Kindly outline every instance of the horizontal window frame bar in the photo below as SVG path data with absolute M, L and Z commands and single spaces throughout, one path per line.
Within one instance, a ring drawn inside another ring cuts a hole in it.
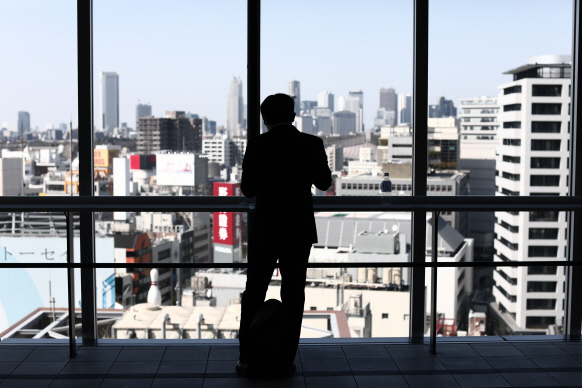
M 419 268 L 438 268 L 511 267 L 550 266 L 582 266 L 582 262 L 578 261 L 567 261 L 563 260 L 557 261 L 546 260 L 542 261 L 498 262 L 429 262 L 422 263 L 414 262 L 343 262 L 333 263 L 327 262 L 323 263 L 311 262 L 307 264 L 307 268 L 353 268 L 390 267 L 394 268 L 398 267 Z M 248 263 L 138 263 L 82 263 L 77 262 L 73 263 L 0 263 L 0 269 L 7 268 L 60 268 L 64 269 L 77 268 L 134 268 L 138 269 L 159 268 L 206 268 L 211 269 L 216 268 L 233 269 L 248 268 Z M 274 264 L 274 268 L 278 268 L 278 264 Z

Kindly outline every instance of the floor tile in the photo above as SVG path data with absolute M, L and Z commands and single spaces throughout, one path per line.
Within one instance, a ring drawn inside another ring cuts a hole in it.
M 53 379 L 4 379 L 0 384 L 0 388 L 47 388 L 51 383 Z
M 75 362 L 86 362 L 90 361 L 92 362 L 99 361 L 104 362 L 108 361 L 115 362 L 121 350 L 111 349 L 101 349 L 97 350 L 79 349 L 75 358 L 70 359 L 70 361 Z
M 528 356 L 531 360 L 542 368 L 580 368 L 582 371 L 582 365 L 579 361 L 572 357 L 568 355 L 564 356 L 556 356 L 547 355 L 543 356 Z
M 53 362 L 60 361 L 69 361 L 69 355 L 70 357 L 69 349 L 56 350 L 49 350 L 38 347 L 30 353 L 26 358 L 25 361 L 31 362 L 44 361 L 49 361 Z
M 346 359 L 331 359 L 312 359 L 307 362 L 303 363 L 303 369 L 304 373 L 335 373 L 340 372 L 347 373 L 351 373 L 349 365 Z
M 31 353 L 33 349 L 8 349 L 4 348 L 0 350 L 0 361 L 11 361 L 18 362 L 22 361 Z
M 445 370 L 445 367 L 435 358 L 420 358 L 418 359 L 406 358 L 393 359 L 399 369 L 403 374 L 414 371 L 417 372 L 426 371 Z
M 442 357 L 437 358 L 444 366 L 447 370 L 456 371 L 467 371 L 476 370 L 493 369 L 491 365 L 486 362 L 482 357 L 448 357 L 446 358 Z
M 370 359 L 358 358 L 348 359 L 349 366 L 352 372 L 360 372 L 383 371 L 389 371 L 398 372 L 399 370 L 396 365 L 392 359 L 384 359 L 380 358 L 378 359 L 374 358 Z
M 143 350 L 133 349 L 129 349 L 125 348 L 121 350 L 115 362 L 122 361 L 161 361 L 165 348 L 159 348 Z
M 67 362 L 25 362 L 20 363 L 20 365 L 11 373 L 14 375 L 57 375 L 65 366 Z
M 272 387 L 277 388 L 305 388 L 305 382 L 303 376 L 290 376 L 278 379 L 272 379 L 266 380 L 258 379 L 254 381 L 254 388 L 270 388 Z
M 156 372 L 160 363 L 153 361 L 132 362 L 116 361 L 110 369 L 108 373 L 110 375 L 117 375 L 140 374 L 155 375 Z
M 582 362 L 582 355 L 572 355 L 572 357 L 581 362 Z
M 559 383 L 555 380 L 548 374 L 544 372 L 534 372 L 530 373 L 500 373 L 513 387 L 527 387 L 550 386 L 559 386 Z
M 155 378 L 151 387 L 152 388 L 202 388 L 203 384 L 203 378 Z
M 353 376 L 306 376 L 305 379 L 306 387 L 309 388 L 358 388 Z
M 84 374 L 95 375 L 106 375 L 113 364 L 111 360 L 110 362 L 70 362 L 60 371 L 59 375 L 80 375 Z
M 564 386 L 578 386 L 582 385 L 582 371 L 577 372 L 549 372 L 547 373 L 557 381 Z
M 203 388 L 253 388 L 253 380 L 239 377 L 234 378 L 205 378 L 203 384 Z
M 401 345 L 399 346 L 385 346 L 392 358 L 427 358 L 434 357 L 434 355 L 430 354 L 427 346 L 423 345 Z
M 206 368 L 206 373 L 219 373 L 236 374 L 235 368 L 238 361 L 228 360 L 227 361 L 221 360 L 208 360 Z
M 505 387 L 512 387 L 500 374 L 494 373 L 489 374 L 454 374 L 453 376 L 457 382 L 462 388 L 466 388 Z
M 439 357 L 476 357 L 480 355 L 468 344 L 448 345 L 441 345 L 437 344 L 436 349 L 436 355 Z
M 564 355 L 568 354 L 555 345 L 551 344 L 517 344 L 514 346 L 526 356 L 549 355 Z
M 522 356 L 525 355 L 516 348 L 512 345 L 508 344 L 509 345 L 482 345 L 471 345 L 479 354 L 484 357 L 489 356 Z
M 239 361 L 239 347 L 211 347 L 209 355 L 207 360 L 232 360 Z
M 7 375 L 11 373 L 20 363 L 20 362 L 13 361 L 15 362 L 2 361 L 4 362 L 0 362 L 0 375 Z
M 504 371 L 513 369 L 538 368 L 540 367 L 529 358 L 525 356 L 514 356 L 512 357 L 484 357 L 485 361 L 491 365 L 495 369 L 499 371 L 502 370 Z
M 100 388 L 139 388 L 150 387 L 152 383 L 153 379 L 149 378 L 123 379 L 107 378 L 102 381 Z
M 391 358 L 390 355 L 384 346 L 380 345 L 372 345 L 368 346 L 342 346 L 345 357 L 350 358 Z
M 301 360 L 314 359 L 342 358 L 345 358 L 345 355 L 343 351 L 341 346 L 304 346 L 299 348 L 300 356 Z
M 165 352 L 162 361 L 177 361 L 200 360 L 207 360 L 210 351 L 210 347 L 168 347 Z
M 162 362 L 159 367 L 157 371 L 157 375 L 172 374 L 201 374 L 205 373 L 206 369 L 206 365 L 207 361 L 172 361 L 170 362 Z
M 399 375 L 368 375 L 364 376 L 354 376 L 358 386 L 358 388 L 376 388 L 380 387 L 399 388 L 407 388 L 409 387 L 405 380 L 403 376 Z
M 582 343 L 556 343 L 556 347 L 557 346 L 564 351 L 569 354 L 573 355 L 575 354 L 582 355 Z
M 404 377 L 408 384 L 410 388 L 424 388 L 428 387 L 433 388 L 447 388 L 460 387 L 459 385 L 451 375 L 405 375 Z
M 86 388 L 99 388 L 99 387 L 104 379 L 99 378 L 91 379 L 86 378 L 82 379 L 72 378 L 57 378 L 50 384 L 50 388 L 77 388 L 81 387 Z

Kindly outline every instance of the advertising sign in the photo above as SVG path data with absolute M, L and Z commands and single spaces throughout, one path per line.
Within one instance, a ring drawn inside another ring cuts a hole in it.
M 233 246 L 237 246 L 241 243 L 242 229 L 242 214 L 239 212 L 214 212 L 214 226 L 213 231 L 214 237 L 213 241 L 217 244 L 221 244 Z M 214 182 L 213 187 L 213 192 L 214 196 L 240 196 L 241 194 L 239 182 L 234 183 Z
M 94 149 L 94 167 L 101 167 L 110 168 L 112 167 L 113 159 L 117 157 L 119 152 L 117 149 Z
M 194 186 L 195 170 L 194 166 L 195 160 L 195 154 L 158 154 L 156 157 L 156 167 L 157 185 L 173 186 Z

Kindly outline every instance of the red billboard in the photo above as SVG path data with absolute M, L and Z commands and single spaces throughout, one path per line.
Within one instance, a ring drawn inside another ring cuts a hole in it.
M 242 228 L 242 216 L 240 212 L 215 212 L 214 215 L 213 239 L 214 243 L 234 246 L 237 245 L 241 242 Z M 238 182 L 231 183 L 219 182 L 213 182 L 213 196 L 241 196 L 240 183 Z

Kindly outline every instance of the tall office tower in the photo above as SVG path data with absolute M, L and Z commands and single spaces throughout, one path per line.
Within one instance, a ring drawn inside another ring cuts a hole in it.
M 332 116 L 332 133 L 338 135 L 347 135 L 352 132 L 355 132 L 356 126 L 356 116 L 353 112 L 345 110 L 341 110 L 343 111 L 334 112 Z
M 244 115 L 244 110 L 242 84 L 240 77 L 234 77 L 231 82 L 226 105 L 226 128 L 230 136 L 239 135 L 243 125 Z
M 498 188 L 496 195 L 520 195 L 524 196 L 547 195 L 568 195 L 569 123 L 569 112 L 571 77 L 571 56 L 547 55 L 527 58 L 527 64 L 503 73 L 513 75 L 513 82 L 499 86 L 499 139 L 496 184 Z M 493 312 L 500 325 L 505 324 L 499 331 L 507 333 L 515 332 L 510 327 L 518 326 L 522 335 L 528 328 L 544 334 L 549 325 L 562 322 L 565 277 L 561 267 L 551 266 L 532 267 L 500 267 L 495 269 L 493 294 L 497 303 Z M 494 261 L 551 260 L 565 260 L 567 222 L 565 213 L 554 211 L 534 211 L 530 212 L 496 212 Z
M 150 154 L 156 151 L 167 150 L 179 152 L 200 152 L 202 148 L 202 119 L 190 119 L 185 117 L 185 112 L 179 111 L 167 111 L 164 118 L 156 118 L 152 116 L 143 117 L 138 120 L 137 131 L 137 151 L 141 154 Z
M 295 125 L 297 129 L 301 132 L 309 134 L 313 134 L 313 117 L 307 113 L 305 113 L 300 116 L 295 117 Z
M 288 82 L 288 95 L 295 97 L 295 112 L 297 116 L 298 114 L 299 116 L 301 107 L 300 100 L 300 82 L 295 80 L 293 80 Z
M 362 124 L 362 110 L 360 107 L 360 96 L 351 96 L 346 97 L 341 96 L 338 100 L 338 112 L 345 111 L 349 111 L 354 113 L 356 122 L 355 123 L 354 132 L 361 132 Z
M 437 104 L 435 105 L 428 105 L 428 118 L 438 118 L 440 117 L 439 110 L 439 105 Z
M 460 156 L 459 169 L 465 171 L 470 171 L 471 188 L 470 195 L 486 195 L 491 196 L 495 195 L 495 188 L 496 152 L 499 141 L 497 136 L 499 125 L 497 118 L 499 107 L 496 97 L 478 97 L 459 100 L 461 109 L 460 118 L 461 123 L 460 136 Z M 495 221 L 493 212 L 469 212 L 469 237 L 474 239 L 474 260 L 479 261 L 493 261 L 493 238 Z
M 317 103 L 316 101 L 312 101 L 304 100 L 305 101 L 301 101 L 300 107 L 301 111 L 309 111 L 314 108 L 317 107 Z
M 19 111 L 18 114 L 17 130 L 19 134 L 21 130 L 25 133 L 30 132 L 30 115 L 28 112 L 24 111 Z
M 397 108 L 396 112 L 397 120 L 397 124 L 411 124 L 412 111 L 411 94 L 397 94 Z
M 358 98 L 359 104 L 359 111 L 357 115 L 359 120 L 356 125 L 357 125 L 357 132 L 363 132 L 365 128 L 364 127 L 364 122 L 363 117 L 364 119 L 363 110 L 363 91 L 359 90 L 354 91 L 354 90 L 349 92 L 349 96 L 352 97 Z
M 321 108 L 328 108 L 332 113 L 334 110 L 334 95 L 329 91 L 323 91 L 319 93 L 318 97 L 317 106 Z
M 443 97 L 440 97 L 438 103 L 439 108 L 438 113 L 439 111 L 439 117 L 443 118 L 448 117 L 456 117 L 457 115 L 457 109 L 456 109 L 452 100 L 447 100 Z
M 119 127 L 119 80 L 118 73 L 112 72 L 101 72 L 101 129 L 107 129 L 112 132 L 114 128 Z
M 136 106 L 136 127 L 137 129 L 137 124 L 140 118 L 153 115 L 152 114 L 152 109 L 151 105 L 138 103 Z
M 387 89 L 382 87 L 380 90 L 380 103 L 379 108 L 383 108 L 387 111 L 396 111 L 396 96 L 395 89 L 393 88 L 389 88 Z

